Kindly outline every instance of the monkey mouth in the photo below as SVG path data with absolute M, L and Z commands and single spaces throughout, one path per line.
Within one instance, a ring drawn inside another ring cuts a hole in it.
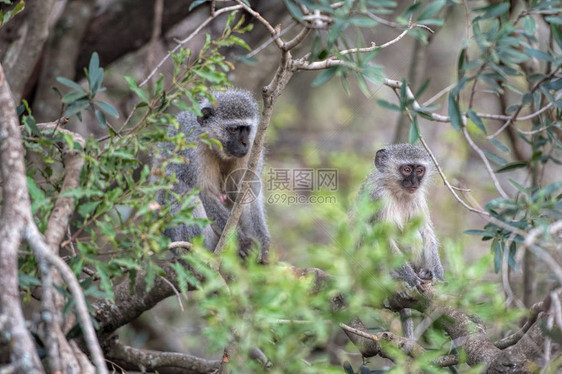
M 411 194 L 417 191 L 418 188 L 416 187 L 409 187 L 405 189 L 407 190 L 406 191 Z

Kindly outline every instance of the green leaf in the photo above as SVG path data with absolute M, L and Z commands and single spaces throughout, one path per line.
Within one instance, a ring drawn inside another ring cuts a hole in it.
M 225 74 L 217 71 L 207 70 L 194 70 L 195 74 L 196 74 L 202 78 L 212 83 L 222 83 L 225 76 Z
M 70 117 L 75 114 L 77 114 L 88 107 L 90 104 L 89 100 L 85 99 L 81 99 L 73 102 L 68 105 L 64 113 L 64 116 L 69 117 Z
M 97 52 L 94 51 L 91 56 L 89 63 L 89 66 L 88 71 L 90 75 L 90 78 L 94 78 L 92 76 L 92 74 L 98 74 L 99 64 L 99 57 L 97 53 Z
M 230 36 L 229 40 L 233 42 L 235 44 L 240 46 L 245 49 L 249 51 L 251 50 L 250 46 L 242 39 L 238 37 L 234 36 Z
M 484 150 L 483 151 L 483 152 L 489 160 L 496 164 L 501 166 L 507 164 L 507 161 L 501 157 L 494 154 L 494 153 Z
M 299 6 L 289 0 L 283 0 L 292 17 L 298 20 L 302 20 L 303 16 L 302 12 Z
M 39 286 L 42 282 L 37 278 L 32 276 L 21 272 L 22 271 L 18 271 L 18 281 L 19 285 L 25 288 L 30 288 L 35 286 Z
M 536 25 L 534 19 L 529 15 L 523 18 L 523 27 L 525 34 L 529 36 L 533 36 L 535 33 L 536 29 Z
M 29 129 L 31 133 L 38 137 L 41 137 L 42 135 L 39 129 L 36 124 L 35 118 L 29 115 L 28 115 L 23 117 L 23 122 L 25 127 Z
M 144 91 L 137 86 L 137 84 L 133 78 L 129 76 L 125 76 L 124 79 L 128 82 L 129 86 L 129 89 L 136 93 L 143 102 L 148 102 L 148 99 Z
M 482 121 L 478 115 L 471 109 L 468 109 L 467 114 L 467 115 L 472 122 L 485 134 L 487 134 L 486 128 L 485 127 Z
M 77 211 L 83 218 L 87 218 L 96 208 L 100 203 L 100 201 L 91 201 L 79 205 L 77 209 Z
M 87 92 L 85 91 L 72 91 L 64 96 L 62 100 L 63 102 L 68 104 L 83 98 L 87 96 Z
M 384 100 L 381 99 L 377 100 L 377 102 L 380 106 L 386 109 L 387 109 L 400 112 L 401 110 L 401 108 L 397 105 L 386 101 Z
M 373 27 L 379 24 L 377 21 L 370 18 L 364 17 L 358 18 L 360 17 L 354 17 L 349 19 L 350 23 L 355 26 L 362 27 Z
M 411 122 L 409 134 L 409 140 L 410 144 L 414 144 L 419 138 L 419 130 L 417 121 L 417 117 L 413 117 L 413 121 Z
M 466 230 L 462 233 L 469 235 L 482 236 L 486 236 L 490 234 L 490 233 L 484 230 L 472 229 L 468 230 Z
M 549 61 L 553 61 L 553 57 L 548 54 L 542 51 L 535 49 L 530 48 L 526 48 L 525 51 L 528 54 L 540 60 Z
M 95 111 L 95 116 L 97 121 L 99 125 L 103 128 L 107 127 L 107 121 L 104 113 L 101 111 L 97 109 Z
M 86 92 L 84 88 L 83 88 L 77 83 L 69 79 L 62 77 L 61 78 L 60 76 L 55 79 L 60 83 L 77 91 L 82 91 Z
M 544 19 L 552 25 L 562 25 L 562 18 L 553 16 L 549 16 L 544 18 Z
M 45 199 L 45 193 L 40 189 L 32 178 L 28 176 L 26 179 L 27 179 L 27 183 L 29 195 L 31 196 L 32 204 L 32 213 L 36 213 L 37 209 L 38 209 L 39 205 L 43 203 Z
M 462 127 L 462 120 L 458 103 L 455 98 L 452 94 L 449 94 L 448 103 L 448 114 L 450 118 L 451 123 L 453 127 L 456 131 L 460 131 Z
M 312 83 L 311 82 L 312 87 L 317 87 L 322 85 L 331 79 L 336 73 L 338 69 L 337 67 L 332 67 L 321 71 L 315 78 Z
M 96 100 L 95 103 L 98 106 L 105 112 L 109 115 L 115 117 L 115 118 L 119 118 L 119 114 L 118 112 L 111 104 L 104 102 Z
M 114 264 L 128 269 L 140 270 L 141 268 L 140 264 L 136 261 L 130 258 L 115 258 L 111 260 L 110 264 Z
M 510 149 L 508 147 L 498 140 L 494 138 L 491 138 L 490 141 L 496 148 L 504 152 L 505 153 L 509 153 L 510 151 Z
M 208 0 L 194 0 L 190 5 L 188 9 L 190 11 L 194 8 L 206 2 Z
M 529 164 L 525 161 L 514 161 L 516 162 L 511 162 L 497 169 L 495 172 L 498 173 L 504 172 L 520 168 L 523 168 L 527 166 Z
M 562 28 L 554 24 L 551 24 L 551 31 L 552 35 L 558 46 L 558 47 L 562 49 Z
M 109 299 L 113 301 L 114 296 L 113 291 L 112 283 L 110 273 L 109 265 L 101 262 L 96 262 L 95 267 L 98 274 L 100 278 L 100 287 L 103 291 L 107 293 L 109 297 Z
M 491 246 L 494 256 L 494 269 L 495 273 L 498 273 L 501 268 L 502 260 L 502 248 L 498 240 L 494 239 Z
M 442 9 L 445 4 L 445 0 L 436 0 L 438 1 L 434 1 L 427 5 L 424 9 L 420 14 L 418 18 L 418 22 L 424 20 L 429 19 L 433 17 Z
M 509 10 L 510 6 L 509 2 L 504 2 L 500 3 L 494 4 L 481 8 L 477 9 L 474 10 L 479 11 L 485 11 L 484 15 L 477 17 L 473 22 L 477 20 L 478 18 L 481 19 L 485 19 L 494 18 L 504 14 L 505 13 Z
M 516 269 L 517 266 L 515 258 L 516 253 L 516 249 L 517 245 L 515 241 L 512 241 L 510 245 L 510 246 L 508 254 L 508 266 L 513 269 Z

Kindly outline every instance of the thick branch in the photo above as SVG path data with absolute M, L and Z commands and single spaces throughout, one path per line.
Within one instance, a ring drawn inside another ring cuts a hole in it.
M 547 296 L 547 300 L 534 304 L 530 309 L 530 314 L 527 320 L 523 326 L 516 332 L 494 343 L 495 346 L 501 349 L 504 349 L 517 343 L 524 335 L 534 324 L 538 317 L 539 313 L 547 309 L 549 303 L 547 302 L 549 298 Z
M 25 9 L 21 15 L 27 15 L 23 29 L 23 34 L 20 40 L 16 41 L 12 47 L 12 51 L 6 56 L 5 62 L 6 76 L 8 77 L 13 96 L 16 103 L 20 101 L 25 87 L 30 77 L 49 34 L 48 25 L 49 16 L 54 0 L 28 0 Z
M 18 292 L 18 249 L 23 236 L 25 225 L 31 220 L 29 199 L 23 157 L 23 146 L 14 102 L 3 68 L 0 64 L 0 176 L 3 181 L 0 223 L 0 285 L 3 289 L 0 293 L 0 316 L 6 316 L 0 326 L 1 330 L 10 335 L 10 360 L 18 372 L 43 372 L 32 338 L 26 327 Z
M 167 352 L 162 352 L 135 348 L 124 345 L 116 339 L 109 343 L 106 349 L 108 360 L 127 363 L 129 367 L 143 371 L 153 371 L 158 370 L 164 367 L 172 367 L 184 369 L 190 373 L 199 373 L 203 374 L 216 372 L 220 364 L 220 360 L 209 360 L 183 353 Z
M 155 278 L 154 284 L 150 290 L 146 291 L 145 272 L 139 272 L 136 278 L 133 291 L 131 290 L 129 280 L 125 280 L 114 288 L 114 303 L 107 300 L 101 300 L 93 304 L 99 325 L 98 334 L 102 341 L 120 327 L 134 320 L 144 312 L 152 308 L 161 301 L 175 294 L 174 288 L 169 285 L 168 281 L 172 283 L 175 288 L 180 288 L 177 282 L 176 274 L 170 266 L 163 265 L 162 267 L 166 274 L 167 282 L 160 277 Z M 200 277 L 198 274 L 193 275 Z
M 65 234 L 71 217 L 74 211 L 74 197 L 59 197 L 56 201 L 53 209 L 49 218 L 47 230 L 45 234 L 45 239 L 48 245 L 58 254 L 58 248 Z M 84 161 L 81 150 L 75 149 L 71 150 L 65 143 L 63 150 L 63 158 L 65 174 L 64 180 L 59 194 L 61 194 L 67 191 L 79 187 L 80 175 Z M 71 135 L 74 141 L 80 145 L 84 150 L 85 142 L 82 136 L 74 132 L 58 128 L 60 124 L 65 122 L 69 119 L 64 118 L 59 121 L 49 123 L 37 124 L 38 128 L 43 129 L 53 129 L 57 128 L 58 132 Z
M 51 249 L 43 239 L 33 221 L 27 224 L 25 236 L 28 243 L 35 253 L 40 262 L 46 261 L 57 269 L 66 282 L 75 302 L 77 316 L 87 345 L 98 373 L 103 374 L 107 373 L 105 362 L 101 349 L 97 340 L 96 334 L 92 324 L 82 289 L 70 267 L 57 255 L 53 254 Z

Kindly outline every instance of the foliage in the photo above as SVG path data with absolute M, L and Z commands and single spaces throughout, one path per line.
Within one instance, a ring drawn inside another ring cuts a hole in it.
M 72 149 L 82 149 L 68 134 L 61 134 L 57 131 L 39 132 L 29 109 L 23 119 L 26 130 L 25 152 L 37 155 L 44 163 L 38 167 L 31 163 L 27 170 L 33 212 L 40 230 L 44 231 L 55 199 L 60 196 L 72 196 L 76 201 L 73 233 L 62 246 L 75 253 L 69 264 L 77 275 L 88 269 L 94 270 L 93 275 L 83 283 L 85 288 L 90 287 L 92 278 L 99 279 L 103 298 L 113 299 L 113 281 L 126 274 L 132 281 L 140 269 L 146 271 L 147 288 L 151 287 L 156 276 L 164 274 L 157 262 L 168 255 L 169 239 L 162 235 L 163 230 L 181 223 L 205 225 L 209 222 L 191 217 L 193 199 L 196 192 L 175 198 L 182 203 L 180 210 L 175 215 L 170 214 L 170 206 L 161 206 L 156 202 L 158 194 L 172 189 L 176 176 L 164 173 L 167 164 L 186 162 L 180 156 L 167 155 L 164 163 L 150 166 L 141 162 L 148 155 L 156 159 L 162 151 L 161 142 L 170 142 L 177 150 L 192 146 L 182 133 L 172 136 L 167 132 L 169 125 L 178 123 L 165 111 L 172 105 L 182 109 L 199 113 L 198 100 L 203 96 L 211 98 L 210 91 L 230 85 L 225 74 L 233 67 L 218 50 L 223 47 L 244 44 L 236 35 L 248 31 L 251 26 L 243 26 L 243 18 L 235 21 L 235 12 L 229 16 L 224 34 L 215 40 L 207 37 L 205 44 L 197 55 L 183 48 L 173 55 L 174 68 L 172 84 L 165 89 L 161 75 L 152 90 L 140 89 L 132 77 L 126 77 L 130 89 L 141 99 L 134 109 L 141 116 L 134 125 L 125 124 L 118 130 L 110 128 L 110 137 L 106 143 L 92 137 L 87 139 L 84 154 L 85 161 L 78 188 L 58 194 L 64 175 L 60 172 L 61 158 L 59 143 L 64 142 Z M 60 76 L 57 80 L 71 89 L 62 99 L 65 116 L 76 115 L 81 119 L 85 111 L 91 112 L 101 127 L 107 124 L 104 112 L 117 118 L 117 111 L 109 104 L 96 99 L 96 95 L 106 89 L 102 85 L 104 71 L 99 66 L 98 54 L 94 52 L 86 72 L 88 90 L 76 83 Z M 32 286 L 38 270 L 30 257 L 21 267 L 21 278 Z M 193 279 L 188 270 L 178 269 L 184 279 Z M 20 113 L 27 108 L 22 105 Z
M 147 157 L 161 157 L 163 141 L 172 144 L 177 151 L 192 146 L 182 134 L 170 135 L 166 127 L 178 124 L 167 112 L 172 106 L 201 115 L 197 102 L 203 97 L 213 100 L 210 91 L 230 86 L 225 74 L 233 68 L 219 49 L 236 45 L 250 49 L 238 35 L 252 29 L 232 13 L 222 35 L 214 40 L 208 35 L 199 54 L 183 48 L 171 56 L 174 64 L 172 82 L 167 88 L 161 75 L 149 90 L 138 85 L 134 77 L 124 77 L 130 90 L 139 100 L 129 118 L 117 128 L 110 123 L 119 117 L 114 106 L 95 97 L 105 90 L 98 55 L 93 53 L 86 73 L 88 88 L 60 76 L 57 80 L 71 90 L 62 96 L 62 112 L 67 116 L 93 115 L 100 126 L 108 126 L 109 136 L 103 139 L 88 138 L 84 149 L 68 135 L 56 130 L 40 132 L 26 102 L 19 109 L 23 124 L 27 157 L 41 160 L 41 164 L 30 162 L 27 171 L 34 218 L 40 230 L 44 231 L 56 197 L 70 196 L 76 199 L 73 233 L 62 245 L 73 255 L 69 263 L 76 274 L 90 274 L 81 281 L 85 293 L 95 298 L 112 299 L 114 282 L 126 275 L 132 282 L 139 271 L 145 271 L 147 288 L 151 288 L 156 277 L 164 274 L 159 261 L 168 257 L 168 240 L 161 232 L 179 223 L 205 225 L 210 222 L 192 217 L 192 203 L 196 192 L 176 197 L 182 208 L 172 216 L 170 207 L 157 204 L 158 194 L 169 194 L 177 176 L 165 174 L 166 164 L 187 162 L 179 156 L 167 155 L 165 163 L 149 166 L 140 161 Z M 505 299 L 498 285 L 484 280 L 492 264 L 497 273 L 504 258 L 512 268 L 524 237 L 520 234 L 535 228 L 545 228 L 562 218 L 561 182 L 542 186 L 541 172 L 548 163 L 560 164 L 555 154 L 562 147 L 555 131 L 560 131 L 562 80 L 557 76 L 562 59 L 556 48 L 562 48 L 559 11 L 554 2 L 534 2 L 516 14 L 506 1 L 479 8 L 470 17 L 472 38 L 465 40 L 458 50 L 457 82 L 447 96 L 447 112 L 451 126 L 469 141 L 470 132 L 479 131 L 483 143 L 495 152 L 485 152 L 485 161 L 499 165 L 492 175 L 525 169 L 528 175 L 510 180 L 516 192 L 490 200 L 484 208 L 493 219 L 482 229 L 467 232 L 491 241 L 493 255 L 466 266 L 459 243 L 446 241 L 447 283 L 437 285 L 436 301 L 474 314 L 495 327 L 513 326 L 522 312 L 505 309 Z M 358 315 L 365 316 L 371 330 L 396 330 L 396 317 L 383 308 L 390 294 L 404 289 L 391 278 L 388 269 L 396 268 L 409 259 L 388 252 L 389 237 L 399 237 L 399 246 L 408 246 L 415 240 L 420 221 L 415 218 L 401 233 L 385 223 L 373 225 L 368 220 L 378 207 L 367 201 L 359 201 L 354 207 L 352 220 L 348 218 L 350 190 L 339 205 L 318 205 L 313 208 L 329 225 L 323 229 L 331 234 L 328 245 L 303 243 L 308 263 L 323 270 L 333 278 L 319 287 L 313 275 L 297 278 L 289 265 L 275 263 L 260 267 L 252 257 L 243 262 L 236 254 L 234 239 L 219 260 L 196 242 L 192 250 L 174 265 L 182 292 L 187 292 L 187 282 L 199 289 L 195 296 L 200 313 L 207 321 L 204 332 L 215 351 L 232 342 L 237 353 L 230 360 L 233 372 L 306 373 L 354 373 L 353 365 L 332 366 L 325 355 L 314 355 L 317 348 L 327 346 L 340 325 Z M 314 33 L 309 60 L 322 61 L 331 56 L 343 62 L 320 72 L 311 85 L 319 86 L 338 76 L 348 91 L 347 77 L 354 76 L 361 91 L 369 94 L 369 82 L 379 84 L 384 80 L 381 67 L 372 63 L 380 48 L 343 54 L 342 48 L 350 49 L 349 35 L 343 31 L 354 30 L 355 46 L 364 45 L 363 30 L 380 26 L 379 16 L 394 13 L 397 2 L 380 0 L 343 1 L 337 6 L 326 0 L 283 0 L 292 16 L 299 21 L 306 21 L 301 4 L 332 19 L 328 31 Z M 475 108 L 473 98 L 477 85 L 485 85 L 486 89 L 505 102 L 508 127 L 523 110 L 534 113 L 547 107 L 543 114 L 534 116 L 528 132 L 515 127 L 516 136 L 532 148 L 529 158 L 505 160 L 514 150 L 491 134 L 490 121 Z M 432 361 L 456 349 L 438 323 L 427 328 L 420 339 L 428 353 L 413 361 L 393 347 L 382 347 L 395 363 L 395 372 L 418 371 L 441 373 L 448 371 L 434 366 Z M 427 26 L 438 27 L 445 24 L 446 10 L 462 7 L 461 2 L 440 0 L 427 3 L 417 1 L 396 17 L 395 27 L 427 44 Z M 409 139 L 412 143 L 423 137 L 423 120 L 434 120 L 437 106 L 421 106 L 417 103 L 429 85 L 428 81 L 411 91 L 405 78 L 395 90 L 397 103 L 378 99 L 380 107 L 409 115 L 411 122 Z M 83 152 L 85 161 L 78 188 L 59 194 L 63 180 L 61 144 Z M 29 293 L 39 284 L 37 263 L 30 255 L 20 257 L 20 285 Z M 535 48 L 540 36 L 536 21 L 539 17 L 547 24 L 554 43 L 545 50 Z M 248 358 L 255 347 L 261 348 L 273 365 L 271 369 Z M 350 158 L 332 153 L 329 161 L 337 166 L 353 163 Z M 364 169 L 353 164 L 347 177 L 356 181 Z M 335 297 L 344 299 L 347 308 L 340 309 L 331 304 Z M 365 361 L 358 372 L 371 372 L 371 363 Z M 553 240 L 545 234 L 540 236 L 546 243 Z M 204 276 L 204 281 L 196 280 L 194 272 Z M 537 62 L 540 69 L 532 69 L 527 65 Z M 192 8 L 205 1 L 194 1 Z

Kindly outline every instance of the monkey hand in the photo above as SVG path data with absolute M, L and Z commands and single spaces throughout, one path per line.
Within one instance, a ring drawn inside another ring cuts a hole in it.
M 444 281 L 444 271 L 442 266 L 440 265 L 442 264 L 438 264 L 435 268 L 433 272 L 434 279 Z
M 254 241 L 250 238 L 246 236 L 239 233 L 238 242 L 238 253 L 241 258 L 244 259 L 251 253 L 254 245 Z
M 412 288 L 422 292 L 424 291 L 424 283 L 426 283 L 426 282 L 416 275 L 412 273 L 412 275 L 407 277 L 405 280 L 407 285 Z

